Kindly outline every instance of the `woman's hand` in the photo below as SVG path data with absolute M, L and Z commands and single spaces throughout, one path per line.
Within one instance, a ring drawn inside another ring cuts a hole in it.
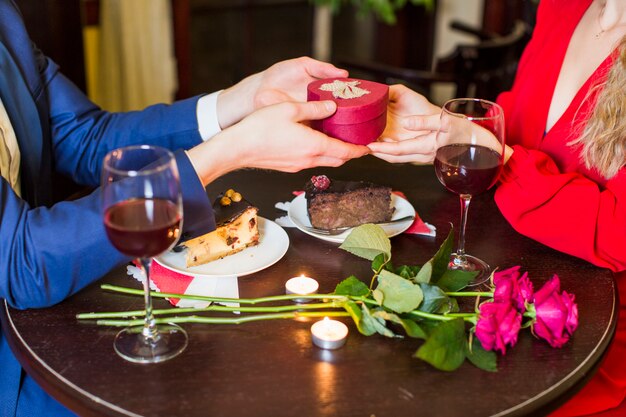
M 423 96 L 402 85 L 391 85 L 390 90 L 390 95 L 387 116 L 387 125 L 378 142 L 371 143 L 368 146 L 374 155 L 389 162 L 410 162 L 427 163 L 433 161 L 435 148 L 434 143 L 436 133 L 439 127 L 440 108 L 432 104 Z
M 225 128 L 234 124 L 256 110 L 262 107 L 286 101 L 294 101 L 305 102 L 307 97 L 307 85 L 316 79 L 348 76 L 348 71 L 337 68 L 331 64 L 315 60 L 308 57 L 302 57 L 277 63 L 261 72 L 248 77 L 232 87 L 221 92 L 218 98 L 218 117 L 221 127 Z
M 225 173 L 242 168 L 258 168 L 292 172 L 317 166 L 339 166 L 350 159 L 360 157 L 370 152 L 367 147 L 347 143 L 330 137 L 309 127 L 302 122 L 324 118 L 334 114 L 337 105 L 331 101 L 317 101 L 315 102 L 284 102 L 259 109 L 238 123 L 218 134 L 210 140 L 191 149 L 188 154 L 204 186 Z

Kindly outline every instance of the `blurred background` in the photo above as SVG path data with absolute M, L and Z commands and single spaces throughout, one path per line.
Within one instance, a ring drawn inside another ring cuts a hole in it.
M 61 71 L 103 108 L 113 111 L 138 109 L 157 102 L 165 102 L 222 89 L 278 61 L 305 55 L 314 56 L 351 70 L 351 75 L 390 83 L 403 82 L 423 92 L 438 104 L 453 96 L 477 96 L 494 99 L 497 92 L 510 86 L 517 61 L 533 27 L 537 0 L 412 0 L 404 2 L 395 0 L 360 0 L 351 2 L 342 0 L 17 0 L 34 42 L 49 56 L 61 65 Z M 374 3 L 388 8 L 372 9 Z

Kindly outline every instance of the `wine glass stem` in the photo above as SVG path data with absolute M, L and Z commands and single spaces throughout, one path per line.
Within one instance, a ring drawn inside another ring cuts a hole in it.
M 144 289 L 145 311 L 144 327 L 142 333 L 145 338 L 152 340 L 157 340 L 159 336 L 153 312 L 152 303 L 152 299 L 150 291 L 150 270 L 152 259 L 150 258 L 141 258 L 140 261 L 144 274 L 144 279 L 143 283 Z
M 467 194 L 460 194 L 461 218 L 458 242 L 458 247 L 456 253 L 456 257 L 459 262 L 465 262 L 465 235 L 467 219 L 468 211 L 471 199 L 471 195 Z

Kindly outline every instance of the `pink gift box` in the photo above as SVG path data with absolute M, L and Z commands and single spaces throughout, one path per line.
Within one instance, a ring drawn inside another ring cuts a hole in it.
M 386 125 L 386 120 L 389 86 L 375 82 L 350 78 L 329 78 L 315 81 L 309 84 L 307 90 L 307 101 L 332 100 L 337 103 L 337 112 L 328 118 L 311 122 L 312 127 L 328 135 L 350 143 L 365 145 L 374 141 L 382 134 Z

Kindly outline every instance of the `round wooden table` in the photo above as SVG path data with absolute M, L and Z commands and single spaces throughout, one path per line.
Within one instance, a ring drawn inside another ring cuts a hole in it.
M 309 328 L 312 322 L 281 320 L 234 325 L 183 325 L 189 333 L 189 347 L 179 357 L 158 365 L 139 365 L 126 362 L 114 353 L 112 345 L 117 328 L 102 327 L 74 319 L 78 312 L 133 310 L 142 308 L 142 298 L 106 292 L 98 287 L 103 283 L 140 287 L 121 267 L 62 303 L 47 309 L 17 311 L 3 304 L 0 313 L 4 333 L 24 368 L 50 393 L 81 416 L 335 416 L 392 417 L 411 416 L 509 416 L 546 414 L 577 391 L 598 366 L 614 333 L 617 317 L 617 296 L 612 273 L 553 250 L 517 234 L 499 214 L 491 192 L 476 197 L 470 207 L 466 249 L 501 269 L 520 264 L 537 288 L 557 272 L 564 290 L 575 294 L 580 314 L 580 325 L 571 341 L 559 350 L 523 331 L 516 346 L 498 359 L 498 373 L 484 372 L 467 363 L 453 373 L 439 371 L 411 356 L 423 342 L 415 339 L 390 339 L 379 336 L 363 337 L 349 320 L 343 320 L 351 330 L 346 346 L 332 352 L 312 346 Z M 209 194 L 235 187 L 259 207 L 261 216 L 272 219 L 284 214 L 273 207 L 276 202 L 289 201 L 311 175 L 325 173 L 332 178 L 368 180 L 389 185 L 404 193 L 423 219 L 437 227 L 437 238 L 406 234 L 392 238 L 393 263 L 420 265 L 433 255 L 449 231 L 451 222 L 458 225 L 459 197 L 444 190 L 435 177 L 432 166 L 392 165 L 368 156 L 339 168 L 309 170 L 295 174 L 247 170 L 230 174 L 210 185 Z M 284 294 L 285 280 L 304 273 L 320 281 L 320 292 L 332 292 L 339 281 L 353 274 L 367 283 L 372 276 L 369 262 L 338 249 L 338 244 L 322 241 L 294 229 L 286 229 L 291 243 L 285 256 L 277 264 L 257 273 L 239 278 L 240 296 L 250 297 Z M 165 300 L 155 300 L 155 308 L 168 306 Z

